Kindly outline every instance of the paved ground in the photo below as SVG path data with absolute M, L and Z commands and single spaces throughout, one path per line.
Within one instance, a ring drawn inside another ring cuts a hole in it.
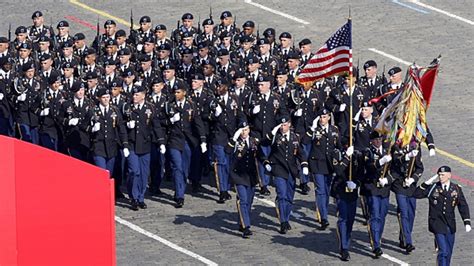
M 367 49 L 373 48 L 409 62 L 426 64 L 439 54 L 443 55 L 441 71 L 428 115 L 431 128 L 439 151 L 437 157 L 425 157 L 425 178 L 432 175 L 441 164 L 451 165 L 458 183 L 464 184 L 464 192 L 472 210 L 474 195 L 474 146 L 471 140 L 474 136 L 471 130 L 474 119 L 473 95 L 471 83 L 474 25 L 445 14 L 405 1 L 352 1 L 354 60 L 360 58 L 361 66 L 367 59 L 375 59 L 381 67 L 385 64 L 387 69 L 395 65 L 405 66 L 381 54 Z M 142 228 L 147 231 L 218 264 L 342 264 L 337 256 L 337 245 L 333 204 L 330 230 L 322 232 L 317 230 L 314 214 L 314 194 L 307 196 L 296 194 L 294 216 L 292 222 L 294 230 L 283 236 L 277 233 L 278 226 L 273 202 L 275 192 L 266 200 L 255 200 L 252 216 L 254 236 L 247 240 L 240 238 L 236 230 L 236 208 L 234 200 L 221 205 L 215 203 L 217 195 L 211 181 L 207 191 L 199 196 L 187 195 L 185 209 L 174 209 L 171 198 L 171 183 L 164 183 L 166 197 L 148 199 L 149 207 L 146 211 L 132 212 L 126 204 L 118 203 L 115 215 Z M 141 15 L 150 15 L 154 23 L 164 23 L 171 29 L 184 12 L 191 12 L 204 18 L 208 16 L 210 1 L 124 1 L 80 1 L 88 7 L 64 1 L 21 1 L 2 3 L 1 34 L 6 34 L 9 21 L 15 26 L 20 24 L 29 25 L 32 12 L 38 9 L 44 11 L 48 22 L 50 16 L 55 23 L 66 16 L 74 16 L 95 26 L 98 17 L 97 10 L 104 11 L 99 16 L 102 25 L 108 14 L 126 20 L 119 27 L 126 29 L 131 7 L 137 23 Z M 315 50 L 338 28 L 344 23 L 348 13 L 348 1 L 256 1 L 260 4 L 309 22 L 307 26 L 283 16 L 276 15 L 241 0 L 213 2 L 214 18 L 218 17 L 223 10 L 229 10 L 236 14 L 239 26 L 248 18 L 256 21 L 262 31 L 269 26 L 275 27 L 278 33 L 289 30 L 298 41 L 305 37 L 312 39 Z M 383 242 L 385 253 L 392 257 L 392 261 L 382 258 L 376 261 L 370 257 L 367 232 L 358 215 L 353 234 L 352 264 L 396 264 L 402 262 L 416 265 L 436 263 L 432 235 L 427 232 L 427 204 L 425 200 L 418 201 L 414 241 L 417 250 L 411 255 L 405 255 L 398 247 L 398 225 L 395 213 L 395 202 L 392 196 L 390 213 L 387 219 Z M 169 247 L 158 241 L 117 223 L 117 263 L 121 265 L 190 264 L 201 263 L 195 256 L 190 256 Z M 466 234 L 458 216 L 458 229 L 453 265 L 473 265 L 472 247 L 474 234 Z M 468 20 L 474 20 L 474 1 L 451 1 L 433 0 L 425 3 Z M 96 32 L 82 24 L 74 22 L 70 26 L 73 32 L 83 31 L 91 40 Z

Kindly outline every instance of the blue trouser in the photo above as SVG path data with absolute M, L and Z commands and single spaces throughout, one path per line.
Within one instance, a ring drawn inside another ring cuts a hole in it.
M 301 144 L 304 156 L 304 157 L 308 162 L 308 159 L 310 155 L 311 143 L 307 144 Z M 300 182 L 301 184 L 305 184 L 309 182 L 310 177 L 309 173 L 308 175 L 304 175 L 302 170 L 300 173 Z
M 130 154 L 127 159 L 128 163 L 128 177 L 129 175 L 128 184 L 128 190 L 129 198 L 135 200 L 139 202 L 144 202 L 144 198 L 148 182 L 148 178 L 150 171 L 150 153 L 140 154 L 136 154 L 134 150 L 130 150 Z
M 58 151 L 58 140 L 53 138 L 47 134 L 45 133 L 40 133 L 40 142 L 41 146 L 54 151 Z
M 151 183 L 150 188 L 154 190 L 158 190 L 159 189 L 165 173 L 165 155 L 160 153 L 159 146 L 161 146 L 157 144 L 153 144 L 152 146 L 151 155 L 151 162 L 150 166 L 151 176 Z
M 217 189 L 221 192 L 227 191 L 230 189 L 229 180 L 229 155 L 225 153 L 224 146 L 218 145 L 212 145 L 213 155 L 213 156 L 215 160 L 217 170 L 215 174 L 217 175 L 216 177 L 216 181 Z
M 175 184 L 175 199 L 184 199 L 184 195 L 186 187 L 186 177 L 188 174 L 188 170 L 190 165 L 191 155 L 191 150 L 188 144 L 185 143 L 183 152 L 177 149 L 171 148 L 169 152 L 170 156 L 170 163 L 171 169 Z
M 270 176 L 265 173 L 265 168 L 263 162 L 258 161 L 258 166 L 259 182 L 261 187 L 265 187 L 269 185 L 270 183 Z M 263 146 L 262 144 L 261 148 L 261 152 L 262 151 L 265 157 L 268 157 L 271 151 L 271 146 Z
M 292 209 L 295 190 L 295 179 L 289 174 L 287 179 L 278 176 L 274 178 L 274 182 L 276 190 L 277 197 L 276 198 L 276 204 L 278 217 L 281 223 L 290 221 L 289 220 Z
M 36 127 L 31 127 L 28 125 L 24 124 L 20 124 L 19 126 L 20 136 L 21 140 L 35 144 L 39 145 L 39 141 L 38 128 Z
M 389 204 L 389 197 L 375 196 L 367 196 L 368 206 L 370 214 L 369 224 L 370 226 L 370 231 L 372 238 L 373 244 L 373 248 L 380 248 L 382 235 L 384 230 L 385 221 L 388 210 Z
M 357 205 L 357 200 L 337 199 L 338 218 L 337 225 L 337 229 L 340 245 L 340 250 L 348 250 L 350 246 L 351 234 L 355 218 Z
M 396 194 L 396 199 L 398 207 L 398 211 L 400 227 L 400 233 L 399 240 L 405 245 L 412 244 L 412 240 L 411 235 L 413 229 L 415 216 L 416 206 L 416 198 L 407 196 L 402 194 Z
M 9 136 L 11 136 L 11 124 L 9 119 L 8 118 L 0 117 L 0 135 Z
M 111 158 L 107 158 L 100 156 L 94 155 L 93 158 L 94 164 L 99 167 L 108 171 L 110 177 L 112 176 L 114 171 L 115 157 Z
M 237 208 L 239 216 L 239 226 L 244 228 L 252 226 L 251 225 L 250 216 L 251 208 L 253 203 L 253 199 L 255 191 L 254 187 L 250 186 L 236 184 L 237 196 Z
M 332 179 L 332 175 L 315 174 L 314 177 L 316 189 L 315 192 L 316 196 L 317 210 L 320 220 L 327 220 L 328 214 L 329 203 L 330 187 Z
M 191 150 L 190 168 L 189 171 L 189 178 L 192 184 L 199 184 L 201 180 L 203 171 L 203 167 L 204 163 L 208 163 L 207 159 L 203 161 L 202 158 L 204 157 L 200 147 L 199 145 L 189 150 Z
M 435 240 L 438 246 L 437 265 L 442 266 L 449 266 L 450 264 L 452 254 L 455 240 L 455 235 L 447 225 L 447 233 L 445 234 L 435 234 Z

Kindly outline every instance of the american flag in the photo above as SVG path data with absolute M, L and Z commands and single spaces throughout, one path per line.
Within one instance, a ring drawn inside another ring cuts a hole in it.
M 351 21 L 349 18 L 348 22 L 335 32 L 308 62 L 297 77 L 298 82 L 303 84 L 307 83 L 311 83 L 320 79 L 342 73 L 343 72 L 352 72 L 352 46 Z

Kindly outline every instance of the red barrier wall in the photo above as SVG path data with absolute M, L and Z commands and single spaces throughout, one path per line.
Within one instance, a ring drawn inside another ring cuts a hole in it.
M 0 265 L 115 265 L 114 185 L 107 172 L 99 168 L 75 159 L 22 141 L 0 136 Z

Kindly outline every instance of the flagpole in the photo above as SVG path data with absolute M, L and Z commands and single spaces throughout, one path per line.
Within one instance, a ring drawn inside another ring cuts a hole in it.
M 353 132 L 353 79 L 353 66 L 352 45 L 352 39 L 351 41 L 351 46 L 349 50 L 349 94 L 350 98 L 349 115 L 349 146 L 350 148 L 353 144 L 352 138 Z M 349 172 L 348 181 L 352 181 L 353 170 L 352 155 L 349 158 Z M 351 21 L 351 10 L 349 5 L 349 15 L 348 20 Z M 346 187 L 346 192 L 352 192 L 352 189 L 350 189 Z

